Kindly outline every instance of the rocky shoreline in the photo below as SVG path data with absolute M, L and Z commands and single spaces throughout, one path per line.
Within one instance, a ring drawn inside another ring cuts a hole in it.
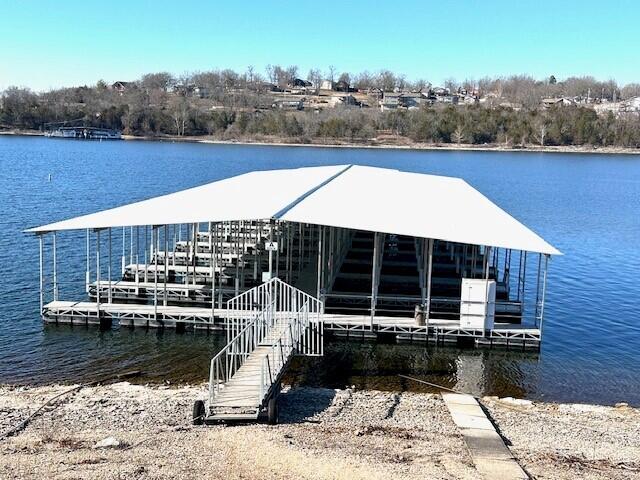
M 123 383 L 85 387 L 57 399 L 18 434 L 0 440 L 0 478 L 111 479 L 119 478 L 160 479 L 169 478 L 258 479 L 382 479 L 397 478 L 472 479 L 479 478 L 462 438 L 439 395 L 423 393 L 338 390 L 312 388 L 285 388 L 281 397 L 281 422 L 278 426 L 258 425 L 198 427 L 191 425 L 191 409 L 194 399 L 206 397 L 206 385 L 176 387 L 135 385 Z M 542 403 L 487 397 L 481 402 L 523 468 L 534 478 L 640 479 L 640 410 L 623 405 L 616 407 Z M 0 435 L 18 424 L 53 396 L 68 390 L 70 386 L 22 387 L 0 386 Z
M 357 142 L 335 138 L 321 138 L 308 140 L 265 136 L 236 138 L 222 138 L 210 136 L 184 136 L 168 135 L 150 136 L 122 135 L 123 140 L 183 142 L 229 145 L 287 146 L 292 147 L 339 148 L 376 149 L 441 151 L 460 151 L 554 153 L 609 154 L 640 155 L 640 148 L 624 147 L 595 147 L 587 145 L 556 146 L 550 145 L 543 146 L 531 144 L 521 147 L 506 146 L 502 144 L 426 143 L 415 142 L 404 137 L 391 139 L 374 139 Z M 0 130 L 0 135 L 44 136 L 43 132 L 32 130 Z

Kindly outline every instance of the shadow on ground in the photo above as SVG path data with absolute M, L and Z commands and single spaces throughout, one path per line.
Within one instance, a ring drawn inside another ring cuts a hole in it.
M 282 392 L 279 398 L 279 423 L 299 423 L 319 420 L 317 417 L 328 409 L 333 405 L 337 392 L 333 389 L 297 387 Z

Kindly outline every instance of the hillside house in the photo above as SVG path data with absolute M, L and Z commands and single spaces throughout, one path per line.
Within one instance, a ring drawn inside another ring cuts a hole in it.
M 542 108 L 550 108 L 556 106 L 573 106 L 577 104 L 574 99 L 566 97 L 556 97 L 552 98 L 542 98 Z
M 341 106 L 348 106 L 361 107 L 362 103 L 356 99 L 353 95 L 345 95 L 341 96 L 334 96 L 330 97 L 328 102 L 329 106 L 333 108 Z
M 121 94 L 121 95 L 132 86 L 132 82 L 119 81 L 115 81 L 111 86 L 111 88 Z

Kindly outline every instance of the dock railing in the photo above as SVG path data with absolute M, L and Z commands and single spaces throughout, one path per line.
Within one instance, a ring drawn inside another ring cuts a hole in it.
M 209 399 L 211 403 L 220 392 L 225 383 L 229 381 L 268 333 L 271 329 L 273 324 L 273 313 L 270 307 L 257 313 L 253 320 L 247 323 L 236 333 L 232 339 L 228 341 L 225 347 L 215 355 L 211 361 L 210 367 L 209 390 Z
M 260 381 L 259 400 L 265 399 L 293 355 L 298 354 L 312 356 L 322 355 L 323 346 L 321 325 L 310 321 L 309 301 L 307 301 L 296 313 L 296 315 L 289 319 L 279 332 L 279 337 L 273 341 L 268 352 L 262 361 Z
M 273 278 L 267 282 L 237 296 L 227 301 L 227 345 L 210 362 L 210 376 L 209 399 L 211 403 L 232 377 L 258 346 L 269 346 L 269 351 L 263 360 L 261 371 L 261 381 L 260 394 L 263 399 L 292 355 L 323 356 L 323 325 L 322 321 L 323 305 L 321 301 L 287 284 L 278 278 Z M 266 387 L 264 382 L 272 380 Z

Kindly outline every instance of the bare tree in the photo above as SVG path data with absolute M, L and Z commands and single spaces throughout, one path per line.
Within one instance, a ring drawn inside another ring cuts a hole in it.
M 406 80 L 406 76 L 403 74 L 401 74 L 396 76 L 396 86 L 400 91 L 404 90 L 407 84 Z
M 349 73 L 347 72 L 342 72 L 338 78 L 338 82 L 344 82 L 348 85 L 352 84 L 351 83 L 351 77 Z
M 271 64 L 267 64 L 265 68 L 265 69 L 267 76 L 268 81 L 272 83 L 276 83 L 276 81 L 274 72 L 274 68 Z
M 535 136 L 536 140 L 540 143 L 540 146 L 544 146 L 545 139 L 547 134 L 547 125 L 543 122 L 539 122 L 537 126 L 536 125 L 536 130 L 537 130 L 534 136 Z
M 392 71 L 387 70 L 383 70 L 379 72 L 377 82 L 380 89 L 386 92 L 390 92 L 393 91 L 396 85 L 396 78 Z
M 139 83 L 140 83 L 141 88 L 148 90 L 156 90 L 154 89 L 162 90 L 166 92 L 170 86 L 174 85 L 176 80 L 170 73 L 166 72 L 160 72 L 158 73 L 154 73 L 143 75 Z
M 246 79 L 250 87 L 251 86 L 252 86 L 254 82 L 255 68 L 251 65 L 250 64 L 247 68 L 247 79 Z
M 294 80 L 298 77 L 298 66 L 296 65 L 292 65 L 286 68 L 287 75 L 287 83 L 292 84 Z
M 453 138 L 455 142 L 459 145 L 465 140 L 465 133 L 463 128 L 462 125 L 458 125 L 454 132 L 453 133 Z
M 354 86 L 360 90 L 364 90 L 369 89 L 373 87 L 375 82 L 373 77 L 367 70 L 358 74 L 354 78 Z
M 413 87 L 412 88 L 416 91 L 421 92 L 425 91 L 429 89 L 431 85 L 429 82 L 424 79 L 418 79 L 413 83 Z
M 335 66 L 331 65 L 328 68 L 328 74 L 327 76 L 329 81 L 333 84 L 335 80 L 336 68 Z
M 312 83 L 316 93 L 316 95 L 318 95 L 320 90 L 320 85 L 322 81 L 322 77 L 321 73 L 319 69 L 310 69 L 308 74 L 307 76 L 307 80 Z
M 640 96 L 640 84 L 636 83 L 632 83 L 625 85 L 621 90 L 621 98 L 624 99 L 628 99 L 634 97 Z
M 446 79 L 444 82 L 444 87 L 448 89 L 449 89 L 450 92 L 454 92 L 458 89 L 458 85 L 455 79 L 451 77 L 451 78 Z
M 170 108 L 171 116 L 174 122 L 176 129 L 176 135 L 180 136 L 184 136 L 187 121 L 189 117 L 189 105 L 186 98 L 182 96 L 177 96 L 172 99 L 170 104 Z

